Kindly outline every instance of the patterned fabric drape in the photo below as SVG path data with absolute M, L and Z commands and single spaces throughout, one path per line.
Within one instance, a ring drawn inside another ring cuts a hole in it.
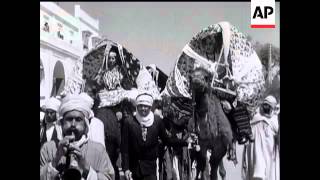
M 84 81 L 82 78 L 82 63 L 78 60 L 75 67 L 73 69 L 72 73 L 66 82 L 64 89 L 64 90 L 59 94 L 63 96 L 69 94 L 78 94 L 82 92 L 83 92 L 84 88 Z
M 237 100 L 248 105 L 248 108 L 255 108 L 259 99 L 261 99 L 264 91 L 264 77 L 262 71 L 262 65 L 259 58 L 253 49 L 250 42 L 246 39 L 245 35 L 240 32 L 237 28 L 227 22 L 221 22 L 205 28 L 195 35 L 192 39 L 186 46 L 177 60 L 173 71 L 170 75 L 167 82 L 166 87 L 161 94 L 173 97 L 182 97 L 191 99 L 190 90 L 190 75 L 196 67 L 203 67 L 213 74 L 215 79 L 219 80 L 226 75 L 226 70 L 220 67 L 219 63 L 225 63 L 229 64 L 229 70 L 231 73 L 231 77 L 236 86 L 233 90 L 237 93 Z M 222 48 L 217 48 L 219 43 L 222 44 Z M 219 62 L 218 61 L 220 52 L 221 54 L 221 58 Z
M 120 87 L 121 87 L 121 81 L 123 77 L 123 76 L 120 71 L 120 69 L 116 67 L 116 68 L 111 69 L 113 70 L 106 71 L 104 75 L 103 76 L 103 81 L 106 89 L 109 90 L 114 90 Z
M 83 78 L 88 82 L 90 81 L 99 84 L 101 88 L 98 95 L 101 101 L 100 107 L 111 106 L 117 105 L 119 103 L 125 98 L 129 98 L 134 99 L 140 91 L 147 91 L 153 95 L 154 99 L 160 99 L 160 94 L 153 79 L 146 69 L 137 58 L 133 56 L 133 54 L 128 51 L 119 44 L 105 38 L 98 46 L 85 55 L 83 63 Z M 116 49 L 120 56 L 121 64 L 117 72 L 108 72 L 106 65 L 110 49 Z M 120 87 L 118 80 L 121 80 Z M 109 88 L 115 86 L 119 88 Z M 110 78 L 111 76 L 116 78 Z

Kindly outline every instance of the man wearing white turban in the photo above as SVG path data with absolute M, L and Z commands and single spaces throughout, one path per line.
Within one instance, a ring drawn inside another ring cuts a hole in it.
M 80 93 L 80 96 L 87 102 L 90 107 L 91 111 L 90 109 L 89 126 L 89 128 L 88 137 L 93 141 L 100 143 L 105 147 L 105 138 L 104 125 L 102 121 L 94 116 L 94 114 L 92 110 L 92 108 L 94 104 L 94 100 L 86 93 Z
M 248 180 L 258 179 L 265 180 L 280 180 L 279 171 L 279 140 L 278 142 L 279 129 L 278 118 L 276 113 L 274 113 L 277 103 L 276 99 L 272 96 L 267 96 L 257 112 L 254 116 L 251 122 L 252 129 L 254 138 L 254 142 L 248 145 L 246 145 L 244 149 L 242 167 L 243 179 Z
M 56 142 L 57 142 L 62 139 L 62 134 L 61 127 L 57 120 L 58 118 L 58 113 L 57 113 L 61 102 L 57 99 L 53 97 L 51 97 L 51 98 L 47 100 L 44 106 L 45 113 L 44 118 L 45 119 L 41 122 L 40 131 L 40 149 L 44 143 L 52 140 Z
M 127 180 L 131 180 L 132 178 L 135 180 L 156 180 L 157 178 L 156 173 L 157 175 L 156 168 L 157 166 L 156 161 L 158 157 L 159 140 L 159 136 L 163 142 L 168 145 L 180 146 L 187 146 L 188 142 L 185 140 L 174 138 L 176 137 L 169 138 L 165 131 L 165 128 L 161 118 L 158 116 L 156 116 L 152 113 L 151 108 L 153 104 L 153 96 L 147 93 L 142 93 L 137 96 L 136 100 L 137 110 L 135 116 L 129 116 L 123 120 L 123 124 L 121 138 L 121 143 L 122 167 L 125 172 L 125 176 Z
M 99 143 L 95 142 L 88 138 L 90 111 L 91 111 L 90 106 L 80 95 L 67 95 L 62 101 L 59 111 L 59 113 L 62 118 L 61 123 L 63 138 L 58 144 L 53 141 L 50 141 L 44 144 L 40 151 L 40 179 L 46 180 L 61 179 L 65 179 L 71 167 L 76 169 L 81 179 L 92 180 L 109 180 L 114 179 L 114 171 L 109 157 L 103 145 Z

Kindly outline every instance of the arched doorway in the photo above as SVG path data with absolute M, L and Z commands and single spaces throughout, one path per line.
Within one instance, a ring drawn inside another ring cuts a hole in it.
M 45 92 L 44 93 L 45 86 L 44 88 L 45 84 L 45 73 L 43 64 L 41 58 L 40 59 L 40 101 L 45 100 L 45 94 L 44 96 Z
M 40 87 L 41 85 L 44 80 L 44 69 L 41 59 L 40 60 Z
M 52 86 L 51 96 L 56 96 L 60 94 L 63 90 L 65 83 L 65 76 L 63 64 L 59 61 L 57 61 L 57 63 L 55 65 L 53 75 L 53 88 Z

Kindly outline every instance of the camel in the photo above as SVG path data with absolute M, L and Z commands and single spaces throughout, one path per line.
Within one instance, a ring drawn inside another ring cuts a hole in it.
M 190 80 L 190 84 L 192 92 L 193 102 L 193 118 L 190 119 L 188 127 L 189 131 L 193 132 L 197 134 L 200 147 L 201 147 L 200 152 L 197 153 L 197 174 L 204 174 L 206 166 L 205 162 L 206 158 L 207 150 L 211 150 L 210 165 L 211 168 L 210 177 L 211 180 L 217 180 L 217 172 L 219 165 L 221 168 L 220 174 L 224 180 L 225 176 L 225 171 L 222 162 L 223 157 L 228 153 L 229 157 L 234 153 L 233 138 L 233 132 L 229 121 L 224 111 L 220 100 L 212 91 L 210 87 L 209 80 L 210 76 L 212 76 L 208 71 L 202 68 L 197 68 L 191 75 Z M 201 179 L 206 179 L 206 176 L 201 176 Z

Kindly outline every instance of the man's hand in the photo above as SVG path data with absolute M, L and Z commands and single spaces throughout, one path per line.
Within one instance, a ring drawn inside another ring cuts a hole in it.
M 199 152 L 201 150 L 200 145 L 196 145 L 195 148 L 196 152 Z
M 132 177 L 132 172 L 130 170 L 126 170 L 125 173 L 125 178 L 128 180 L 133 180 Z
M 230 112 L 232 108 L 229 102 L 224 100 L 225 101 L 221 101 L 222 106 L 225 113 L 229 113 Z
M 191 133 L 187 140 L 188 145 L 188 149 L 196 148 L 195 149 L 197 150 L 195 151 L 200 151 L 200 147 L 197 143 L 198 139 L 198 136 L 196 134 L 192 133 Z
M 187 143 L 190 144 L 192 144 L 194 142 L 192 137 L 190 135 L 187 139 Z
M 55 169 L 59 163 L 66 163 L 64 162 L 60 162 L 64 159 L 65 162 L 65 158 L 62 159 L 63 156 L 64 158 L 67 152 L 68 148 L 68 147 L 70 143 L 70 141 L 72 142 L 75 138 L 75 136 L 73 135 L 69 136 L 66 136 L 59 142 L 56 154 L 52 162 L 52 165 Z
M 116 116 L 119 122 L 121 120 L 123 116 L 122 113 L 123 112 L 118 111 L 117 113 L 116 111 Z
M 78 166 L 81 171 L 82 172 L 91 170 L 90 169 L 90 165 L 89 165 L 84 157 L 81 152 L 80 148 L 78 146 L 71 144 L 69 146 L 69 151 L 75 155 L 76 155 L 76 159 L 78 163 Z

